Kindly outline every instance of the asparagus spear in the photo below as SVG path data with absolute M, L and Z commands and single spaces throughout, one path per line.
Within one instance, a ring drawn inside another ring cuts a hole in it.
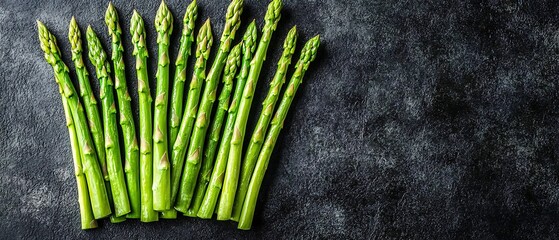
M 107 195 L 110 205 L 113 206 L 113 200 L 111 195 L 111 191 L 105 156 L 105 146 L 101 121 L 97 107 L 97 104 L 91 88 L 88 76 L 89 75 L 83 63 L 82 52 L 82 43 L 80 30 L 74 17 L 72 17 L 69 28 L 69 40 L 71 44 L 72 54 L 72 59 L 74 63 L 80 86 L 80 93 L 85 106 L 85 108 L 89 122 L 90 129 L 96 148 L 98 154 L 98 158 L 104 178 Z M 113 213 L 111 216 L 111 222 L 121 222 L 123 217 L 116 217 Z
M 168 51 L 170 38 L 173 28 L 173 18 L 166 4 L 162 1 L 155 18 L 155 27 L 157 31 L 158 55 L 158 67 L 156 75 L 157 80 L 156 89 L 156 94 L 154 116 L 153 139 L 154 143 L 153 156 L 153 208 L 157 211 L 163 211 L 171 208 L 170 176 L 170 164 L 168 158 L 167 115 L 167 106 L 169 82 L 169 58 Z
M 114 213 L 112 214 L 111 214 L 109 218 L 111 223 L 115 224 L 116 223 L 120 223 L 126 221 L 126 215 L 118 216 Z M 114 206 L 114 202 L 112 198 L 111 194 L 109 194 L 109 202 Z M 108 185 L 107 183 L 107 191 L 110 193 L 112 193 L 110 186 L 110 182 Z M 113 213 L 114 211 L 114 207 L 113 208 Z
M 77 94 L 69 75 L 69 69 L 62 60 L 60 55 L 60 51 L 56 43 L 56 38 L 51 34 L 43 23 L 37 21 L 40 42 L 46 61 L 53 67 L 55 78 L 60 88 L 63 88 L 64 97 L 67 101 L 72 113 L 72 117 L 75 123 L 81 153 L 83 172 L 85 173 L 93 212 L 95 219 L 99 219 L 110 215 L 111 211 L 101 169 L 98 161 L 96 152 L 92 146 L 94 146 L 87 124 L 87 119 L 82 106 L 78 98 Z
M 252 21 L 247 28 L 243 37 L 242 44 L 242 63 L 237 78 L 237 82 L 233 96 L 233 99 L 229 108 L 227 118 L 222 137 L 209 184 L 198 213 L 198 217 L 208 219 L 212 217 L 217 202 L 223 181 L 223 177 L 227 161 L 231 139 L 239 102 L 247 79 L 251 61 L 253 54 L 256 49 L 257 31 L 255 21 Z
M 83 171 L 80 147 L 78 141 L 76 131 L 76 127 L 72 118 L 70 107 L 67 100 L 64 96 L 63 89 L 59 85 L 59 92 L 61 95 L 65 117 L 66 119 L 66 125 L 68 129 L 70 142 L 77 185 L 78 195 L 78 201 L 80 210 L 81 222 L 81 229 L 90 229 L 97 228 L 97 222 L 94 217 L 92 211 L 91 204 L 87 187 L 87 182 Z M 59 82 L 58 80 L 55 81 Z
M 183 27 L 179 50 L 175 65 L 174 83 L 171 95 L 170 111 L 169 116 L 169 146 L 173 146 L 174 143 L 179 131 L 180 123 L 183 110 L 184 87 L 186 80 L 186 69 L 188 58 L 191 53 L 191 46 L 194 40 L 194 29 L 197 16 L 197 5 L 196 0 L 193 0 L 191 4 L 187 8 L 183 20 Z
M 89 54 L 89 58 L 96 69 L 96 74 L 100 84 L 100 97 L 102 101 L 103 120 L 104 124 L 105 142 L 105 147 L 107 159 L 107 164 L 116 217 L 122 216 L 130 212 L 130 206 L 124 174 L 122 167 L 118 134 L 116 119 L 116 107 L 113 94 L 113 82 L 110 73 L 110 65 L 106 55 L 96 34 L 92 28 L 88 25 L 87 34 L 87 38 Z
M 243 206 L 238 226 L 239 229 L 248 230 L 251 226 L 258 193 L 274 147 L 293 99 L 296 92 L 310 63 L 315 59 L 317 50 L 321 41 L 318 35 L 308 41 L 303 48 L 300 58 L 296 65 L 295 70 L 280 103 L 278 108 L 270 125 L 270 130 L 267 135 L 249 184 L 248 191 Z
M 78 79 L 81 97 L 84 104 L 87 117 L 89 121 L 89 126 L 92 137 L 95 144 L 95 147 L 100 164 L 104 179 L 108 182 L 109 179 L 106 164 L 103 133 L 101 120 L 97 106 L 97 102 L 93 93 L 89 80 L 89 74 L 84 64 L 82 55 L 83 53 L 81 35 L 78 25 L 74 17 L 72 17 L 69 27 L 69 41 L 71 45 L 72 58 Z
M 125 172 L 131 211 L 126 217 L 129 218 L 140 218 L 140 201 L 139 168 L 139 149 L 137 141 L 132 109 L 131 108 L 131 99 L 127 89 L 125 71 L 125 66 L 123 58 L 123 50 L 121 35 L 122 33 L 116 8 L 109 1 L 109 5 L 106 11 L 105 20 L 107 27 L 112 40 L 112 57 L 115 79 L 115 86 L 118 102 L 118 106 L 120 113 L 120 123 L 122 131 L 125 152 L 124 167 Z
M 130 30 L 132 37 L 132 41 L 134 49 L 132 54 L 136 57 L 136 71 L 138 82 L 139 108 L 140 145 L 140 181 L 141 203 L 141 213 L 140 220 L 143 222 L 153 222 L 158 220 L 158 213 L 153 209 L 152 174 L 153 169 L 152 148 L 152 116 L 152 101 L 149 84 L 149 79 L 147 69 L 147 62 L 148 54 L 146 42 L 146 34 L 143 19 L 135 9 L 131 19 L 131 25 Z
M 187 145 L 190 139 L 190 135 L 195 119 L 202 85 L 206 77 L 205 73 L 207 60 L 209 56 L 213 40 L 210 20 L 208 19 L 200 29 L 197 36 L 197 46 L 195 54 L 196 58 L 192 79 L 190 83 L 188 96 L 177 139 L 176 139 L 171 156 L 172 164 L 171 168 L 172 170 L 171 176 L 172 182 L 172 193 L 171 200 L 175 201 L 179 188 L 180 180 L 183 169 L 184 161 L 184 157 L 186 150 L 182 147 Z
M 242 43 L 238 43 L 231 51 L 228 57 L 223 74 L 223 82 L 224 84 L 220 92 L 218 106 L 210 128 L 209 137 L 206 141 L 203 159 L 198 176 L 195 192 L 194 199 L 191 206 L 187 212 L 188 216 L 195 217 L 203 199 L 206 188 L 210 178 L 215 158 L 217 146 L 221 135 L 221 129 L 223 125 L 224 118 L 229 107 L 229 101 L 233 86 L 233 80 L 240 64 L 241 52 L 241 47 Z
M 253 133 L 244 158 L 240 174 L 239 186 L 235 198 L 231 220 L 238 221 L 241 211 L 248 186 L 254 168 L 270 121 L 281 89 L 285 81 L 287 69 L 291 62 L 292 55 L 294 54 L 296 45 L 297 37 L 296 27 L 293 27 L 289 32 L 284 42 L 282 55 L 278 63 L 278 66 L 274 77 L 270 84 L 269 92 L 262 104 L 262 111 Z
M 194 39 L 193 32 L 195 23 L 197 16 L 197 5 L 196 0 L 193 0 L 186 10 L 183 21 L 183 29 L 179 47 L 179 53 L 177 57 L 176 64 L 174 82 L 171 95 L 170 106 L 170 110 L 168 118 L 169 132 L 169 147 L 172 147 L 178 134 L 180 125 L 180 117 L 183 111 L 184 86 L 186 81 L 186 67 L 188 58 L 191 53 L 191 46 Z M 175 208 L 170 209 L 162 212 L 160 217 L 167 219 L 175 219 L 177 215 Z M 173 183 L 173 172 L 177 172 L 174 168 L 172 154 L 171 156 L 171 204 L 174 204 L 173 190 L 174 192 Z
M 243 0 L 233 0 L 228 8 L 226 16 L 226 21 L 222 35 L 218 52 L 206 79 L 204 90 L 197 115 L 196 123 L 192 133 L 186 161 L 187 163 L 183 172 L 177 201 L 174 208 L 184 213 L 188 210 L 196 182 L 196 178 L 200 167 L 204 141 L 209 121 L 211 118 L 211 112 L 216 96 L 216 92 L 219 78 L 224 67 L 226 58 L 231 48 L 231 44 L 240 25 L 240 17 L 243 7 Z
M 233 135 L 226 169 L 225 178 L 218 211 L 218 220 L 229 220 L 231 217 L 232 209 L 238 182 L 244 136 L 249 113 L 255 89 L 263 63 L 265 59 L 269 43 L 273 33 L 281 16 L 280 13 L 283 5 L 281 0 L 272 0 L 268 7 L 265 17 L 265 23 L 257 50 L 252 61 L 246 85 L 239 106 L 239 111 L 236 117 Z

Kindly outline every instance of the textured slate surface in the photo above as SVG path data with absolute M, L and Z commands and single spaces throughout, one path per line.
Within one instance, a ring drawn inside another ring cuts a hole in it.
M 281 49 L 283 38 L 292 25 L 297 24 L 302 41 L 321 33 L 323 43 L 317 60 L 312 66 L 294 104 L 276 150 L 261 193 L 253 230 L 248 232 L 237 231 L 232 223 L 183 218 L 150 224 L 132 221 L 114 226 L 105 221 L 97 231 L 81 231 L 67 134 L 61 105 L 50 67 L 43 60 L 36 33 L 35 19 L 41 19 L 58 37 L 66 62 L 70 63 L 67 24 L 74 14 L 84 30 L 89 23 L 98 31 L 106 47 L 109 43 L 103 21 L 106 1 L 5 1 L 0 1 L 0 201 L 0 238 L 95 238 L 99 237 L 166 238 L 260 238 L 264 237 L 307 238 L 440 239 L 459 238 L 490 239 L 538 239 L 558 237 L 559 208 L 558 167 L 558 77 L 559 9 L 556 1 L 291 1 L 287 2 L 262 75 L 253 110 L 257 112 Z M 156 56 L 153 21 L 159 1 L 115 1 L 128 40 L 128 20 L 134 7 L 141 12 L 147 23 L 151 55 Z M 199 1 L 201 13 L 197 23 L 211 17 L 215 36 L 221 34 L 227 1 Z M 255 17 L 260 27 L 267 1 L 247 1 L 243 16 L 244 24 Z M 177 23 L 189 2 L 168 0 Z M 129 41 L 125 41 L 127 66 L 133 66 Z M 175 24 L 173 58 L 176 54 L 179 24 Z M 136 105 L 136 84 L 132 81 L 129 85 Z M 150 64 L 152 77 L 156 65 Z M 134 76 L 128 67 L 128 76 Z

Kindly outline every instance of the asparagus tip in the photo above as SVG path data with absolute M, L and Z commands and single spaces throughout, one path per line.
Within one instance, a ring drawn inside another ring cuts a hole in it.
M 41 22 L 38 18 L 36 21 L 40 35 L 44 34 L 49 31 L 47 29 L 43 22 Z
M 279 20 L 281 15 L 280 13 L 283 6 L 283 4 L 281 0 L 272 0 L 272 1 L 269 5 L 267 11 L 265 15 L 265 19 L 266 23 L 271 24 L 277 24 L 277 23 Z
M 155 25 L 157 32 L 162 33 L 171 34 L 173 29 L 173 18 L 171 13 L 164 1 L 162 1 L 156 14 L 155 21 Z
M 73 54 L 82 52 L 80 31 L 76 20 L 74 16 L 72 16 L 69 26 L 69 28 L 68 37 L 71 45 L 72 53 Z

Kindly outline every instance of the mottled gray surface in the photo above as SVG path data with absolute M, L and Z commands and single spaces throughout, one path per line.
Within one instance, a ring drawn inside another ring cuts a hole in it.
M 66 61 L 70 60 L 67 25 L 72 15 L 76 16 L 83 29 L 91 23 L 107 47 L 108 42 L 103 17 L 107 1 L 4 1 L 0 2 L 0 217 L 0 238 L 114 238 L 119 237 L 150 238 L 305 238 L 442 239 L 462 238 L 485 239 L 538 239 L 559 237 L 559 219 L 558 154 L 558 79 L 559 15 L 557 1 L 312 1 L 287 1 L 280 24 L 272 42 L 253 110 L 257 112 L 280 52 L 281 42 L 290 27 L 296 23 L 302 41 L 321 33 L 322 45 L 317 61 L 312 66 L 294 104 L 276 150 L 262 190 L 252 232 L 237 231 L 232 223 L 183 218 L 150 224 L 132 221 L 114 226 L 105 221 L 98 230 L 81 232 L 68 138 L 59 97 L 50 66 L 42 59 L 34 19 L 41 19 L 57 36 Z M 158 2 L 115 1 L 125 30 L 134 7 L 146 18 L 151 55 L 155 55 L 153 22 Z M 200 1 L 199 23 L 208 17 L 212 18 L 215 36 L 221 33 L 227 1 Z M 261 27 L 266 1 L 247 1 L 243 21 L 255 18 Z M 167 1 L 177 20 L 181 19 L 188 1 Z M 176 56 L 179 24 L 175 24 L 172 57 Z M 127 65 L 132 67 L 130 41 L 125 41 Z M 131 92 L 136 105 L 136 83 L 130 82 Z

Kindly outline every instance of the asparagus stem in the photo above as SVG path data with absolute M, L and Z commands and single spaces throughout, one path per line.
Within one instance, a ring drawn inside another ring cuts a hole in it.
M 174 208 L 160 212 L 159 213 L 159 218 L 162 219 L 176 219 L 177 217 L 177 212 Z
M 276 72 L 270 84 L 269 91 L 265 99 L 262 104 L 262 111 L 257 123 L 246 151 L 245 157 L 242 163 L 242 166 L 240 174 L 239 185 L 235 198 L 231 220 L 238 221 L 242 208 L 244 199 L 252 173 L 256 164 L 257 159 L 261 149 L 264 138 L 282 87 L 285 81 L 287 69 L 291 62 L 292 55 L 294 54 L 296 45 L 297 37 L 296 27 L 293 27 L 289 32 L 284 42 L 282 55 L 279 60 Z
M 140 218 L 140 195 L 139 172 L 139 149 L 136 135 L 135 126 L 131 104 L 131 98 L 128 92 L 125 73 L 125 66 L 123 58 L 123 49 L 121 36 L 122 32 L 119 22 L 118 12 L 110 2 L 105 15 L 105 21 L 108 28 L 109 35 L 111 35 L 112 43 L 112 57 L 115 80 L 115 86 L 118 102 L 118 106 L 120 113 L 120 123 L 122 131 L 124 147 L 124 169 L 126 176 L 126 180 L 131 211 L 127 214 L 127 218 Z
M 94 96 L 90 85 L 88 72 L 83 63 L 82 52 L 83 54 L 81 35 L 78 25 L 74 17 L 73 16 L 69 26 L 69 40 L 71 44 L 72 55 L 72 59 L 74 63 L 80 89 L 80 94 L 84 103 L 91 133 L 95 146 L 104 179 L 108 199 L 111 206 L 113 205 L 107 168 L 105 154 L 104 137 L 101 120 L 98 110 L 96 100 Z
M 174 82 L 171 95 L 170 106 L 170 110 L 168 118 L 169 130 L 169 147 L 172 147 L 175 141 L 179 131 L 180 123 L 183 110 L 184 87 L 186 80 L 186 67 L 188 59 L 191 53 L 191 46 L 194 40 L 193 32 L 197 15 L 197 5 L 196 0 L 193 0 L 186 10 L 183 20 L 183 29 L 179 47 L 179 53 L 175 65 L 176 65 L 174 78 Z M 171 204 L 173 206 L 176 192 L 174 189 L 173 175 L 177 172 L 174 166 L 172 155 L 171 156 Z M 172 208 L 161 213 L 161 218 L 168 219 L 175 219 L 177 215 L 175 208 Z
M 176 61 L 175 66 L 174 82 L 171 95 L 169 119 L 169 146 L 173 146 L 179 131 L 180 124 L 183 111 L 184 88 L 186 80 L 186 68 L 191 51 L 191 47 L 194 40 L 194 32 L 195 22 L 197 18 L 197 4 L 196 0 L 193 0 L 186 10 L 183 20 L 183 24 L 182 35 L 180 40 L 179 51 Z
M 233 135 L 225 174 L 225 178 L 220 200 L 220 205 L 218 211 L 218 220 L 230 220 L 237 187 L 241 162 L 241 158 L 243 146 L 243 142 L 248 118 L 255 89 L 267 51 L 272 34 L 275 30 L 281 15 L 280 13 L 283 5 L 281 0 L 272 0 L 268 7 L 265 17 L 265 23 L 257 50 L 252 61 L 247 81 L 239 107 L 239 111 L 236 117 Z
M 89 125 L 90 130 L 95 146 L 98 158 L 105 181 L 109 181 L 106 164 L 103 133 L 101 120 L 97 105 L 97 102 L 93 93 L 89 80 L 89 74 L 84 64 L 82 55 L 83 53 L 82 43 L 80 30 L 74 17 L 72 17 L 69 27 L 69 41 L 71 45 L 72 58 L 78 79 L 80 91 L 80 95 L 84 104 L 83 104 L 90 124 Z
M 169 85 L 169 64 L 170 62 L 168 52 L 170 38 L 173 28 L 173 18 L 171 13 L 166 4 L 162 1 L 155 18 L 155 27 L 157 31 L 158 55 L 158 67 L 156 75 L 157 80 L 155 105 L 154 114 L 153 140 L 154 144 L 153 157 L 153 208 L 157 211 L 163 211 L 171 208 L 170 173 L 170 165 L 168 157 L 167 117 L 167 105 Z
M 233 96 L 233 98 L 229 108 L 227 118 L 223 132 L 223 136 L 219 148 L 213 169 L 210 181 L 198 212 L 198 217 L 208 219 L 212 217 L 218 199 L 222 184 L 230 146 L 230 141 L 232 137 L 233 129 L 240 99 L 247 79 L 251 60 L 254 52 L 256 48 L 257 32 L 255 21 L 253 20 L 246 30 L 243 37 L 242 44 L 242 63 L 237 78 L 237 82 Z
M 147 69 L 147 64 L 148 54 L 146 42 L 146 35 L 143 18 L 135 9 L 131 19 L 131 25 L 130 30 L 132 38 L 132 42 L 134 49 L 132 54 L 136 57 L 136 70 L 138 85 L 139 107 L 140 151 L 140 182 L 141 204 L 141 213 L 140 220 L 143 222 L 151 222 L 158 221 L 158 213 L 153 208 L 153 198 L 152 185 L 153 181 L 152 136 L 153 117 L 152 112 L 152 99 L 150 91 L 149 80 Z
M 76 179 L 77 184 L 78 200 L 80 212 L 81 220 L 81 228 L 85 230 L 86 229 L 90 229 L 97 228 L 97 222 L 94 216 L 92 211 L 91 204 L 87 187 L 87 182 L 84 174 L 82 165 L 81 160 L 81 153 L 79 144 L 76 132 L 76 127 L 72 118 L 71 111 L 67 100 L 64 96 L 63 89 L 59 85 L 59 92 L 61 95 L 66 122 L 66 125 L 68 129 L 70 142 Z
M 310 63 L 315 59 L 317 50 L 321 41 L 318 35 L 308 41 L 302 50 L 300 58 L 295 67 L 295 71 L 282 98 L 281 102 L 270 124 L 270 130 L 267 135 L 249 184 L 247 195 L 246 195 L 239 221 L 238 227 L 239 229 L 248 230 L 251 226 L 259 190 L 265 174 L 271 155 L 287 114 L 296 92 L 302 81 L 304 75 Z
M 206 77 L 205 73 L 207 60 L 210 52 L 213 41 L 210 20 L 208 19 L 199 30 L 197 37 L 197 46 L 195 54 L 196 58 L 192 79 L 190 83 L 188 96 L 180 127 L 180 129 L 175 142 L 171 156 L 172 164 L 172 171 L 171 175 L 172 183 L 172 201 L 175 201 L 178 193 L 181 176 L 183 170 L 184 160 L 186 152 L 186 147 L 190 139 L 190 135 L 193 127 L 198 107 L 199 98 L 202 86 L 203 83 Z
M 110 204 L 112 213 L 109 218 L 111 223 L 118 223 L 123 221 L 126 220 L 126 217 L 124 216 L 117 217 L 114 212 L 114 202 L 112 196 L 112 191 L 110 185 L 110 181 L 106 180 L 105 183 L 109 204 Z
M 102 102 L 103 117 L 105 138 L 105 147 L 107 159 L 107 164 L 115 211 L 117 217 L 124 215 L 130 212 L 130 206 L 125 179 L 122 167 L 116 117 L 116 105 L 114 101 L 113 90 L 113 82 L 110 73 L 110 65 L 105 53 L 97 36 L 91 26 L 88 26 L 87 33 L 87 40 L 90 60 L 96 68 L 96 74 L 101 86 L 100 95 Z
M 188 210 L 192 197 L 201 163 L 201 157 L 203 149 L 204 140 L 209 122 L 211 118 L 211 111 L 216 98 L 216 92 L 219 78 L 224 67 L 227 56 L 231 48 L 232 41 L 234 40 L 236 32 L 240 25 L 240 17 L 243 7 L 243 0 L 233 0 L 227 10 L 225 26 L 222 34 L 218 52 L 207 77 L 201 101 L 200 100 L 199 110 L 197 114 L 196 123 L 192 133 L 187 155 L 186 164 L 182 177 L 177 201 L 174 208 L 184 213 Z
M 239 43 L 231 50 L 226 63 L 223 75 L 223 82 L 224 84 L 220 92 L 218 106 L 215 116 L 212 121 L 209 134 L 205 144 L 203 160 L 198 175 L 198 180 L 194 180 L 197 184 L 194 193 L 194 199 L 192 202 L 191 206 L 187 212 L 188 216 L 195 217 L 202 202 L 208 182 L 209 182 L 215 159 L 217 146 L 221 135 L 221 131 L 226 113 L 229 107 L 230 97 L 233 87 L 233 81 L 240 64 L 241 52 L 241 47 L 242 43 Z
M 179 46 L 179 54 L 175 63 L 175 77 L 171 94 L 171 99 L 169 117 L 169 146 L 172 147 L 178 135 L 181 120 L 180 118 L 183 111 L 184 85 L 186 81 L 186 67 L 194 39 L 194 25 L 198 16 L 198 7 L 195 0 L 193 0 L 188 6 L 184 15 L 182 33 Z M 171 151 L 171 206 L 175 203 L 176 192 L 173 187 L 173 171 L 176 175 L 172 154 Z M 167 219 L 173 219 L 177 218 L 177 210 L 173 208 L 161 213 L 161 217 Z
M 117 216 L 114 214 L 113 213 L 110 217 L 110 222 L 114 224 L 116 223 L 120 223 L 126 221 L 126 215 L 118 216 Z
M 96 104 L 95 98 L 92 92 L 88 77 L 88 73 L 83 63 L 82 52 L 82 44 L 80 31 L 74 16 L 70 22 L 69 31 L 69 40 L 71 44 L 72 52 L 72 59 L 74 63 L 80 86 L 80 93 L 84 102 L 85 107 L 92 137 L 95 143 L 97 152 L 103 175 L 108 199 L 110 205 L 113 206 L 113 200 L 111 195 L 111 191 L 105 156 L 105 148 L 101 122 L 98 110 Z M 112 222 L 122 222 L 117 220 L 124 217 L 116 217 L 113 213 L 110 217 Z
M 103 218 L 111 214 L 111 210 L 108 200 L 102 173 L 95 150 L 91 147 L 94 146 L 87 123 L 87 119 L 69 75 L 69 70 L 65 63 L 61 60 L 60 51 L 56 42 L 56 38 L 51 34 L 43 23 L 37 21 L 40 42 L 46 61 L 53 67 L 55 79 L 62 90 L 72 113 L 72 117 L 76 126 L 77 136 L 81 152 L 82 164 L 83 172 L 85 173 L 93 212 L 95 219 Z

